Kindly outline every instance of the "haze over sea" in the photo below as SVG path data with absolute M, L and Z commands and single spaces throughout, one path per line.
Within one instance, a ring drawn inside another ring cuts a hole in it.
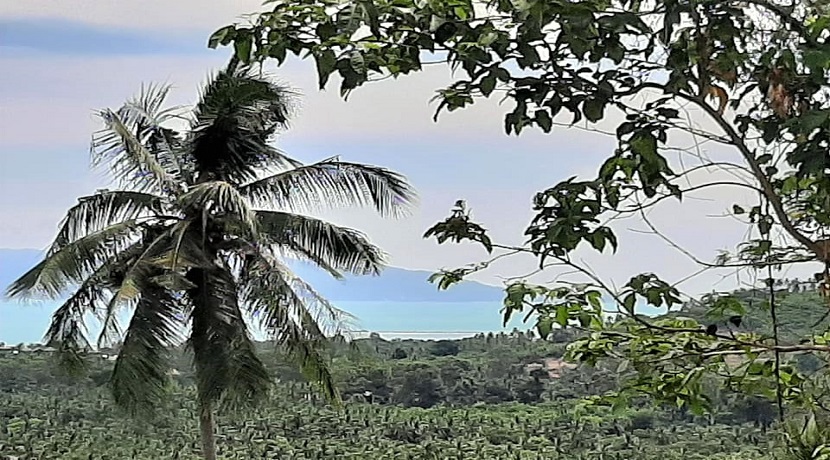
M 357 318 L 349 324 L 355 338 L 377 331 L 383 338 L 453 339 L 489 332 L 511 331 L 515 328 L 526 330 L 533 327 L 533 322 L 523 323 L 524 314 L 517 315 L 503 328 L 501 310 L 504 293 L 501 287 L 466 281 L 445 291 L 438 291 L 434 284 L 428 283 L 429 272 L 389 267 L 379 276 L 348 277 L 344 280 L 335 280 L 325 273 L 307 265 L 291 263 L 293 270 L 338 308 Z M 48 328 L 52 314 L 61 303 L 56 301 L 28 302 L 23 303 L 0 298 L 0 341 L 9 344 L 40 342 Z M 41 260 L 42 251 L 0 249 L 0 289 L 4 290 L 13 281 Z M 637 311 L 649 315 L 658 314 L 664 311 L 638 304 Z M 89 337 L 97 337 L 98 331 L 97 322 L 90 316 Z M 123 327 L 128 320 L 130 311 L 119 316 Z M 265 339 L 259 333 L 254 338 Z
M 473 282 L 466 282 L 448 291 L 440 291 L 426 280 L 431 273 L 390 267 L 379 277 L 351 277 L 339 282 L 321 271 L 299 264 L 292 264 L 296 274 L 308 282 L 337 307 L 356 317 L 351 325 L 356 337 L 376 331 L 386 338 L 402 338 L 409 337 L 425 339 L 457 338 L 481 332 L 511 331 L 514 327 L 525 329 L 531 326 L 522 323 L 521 318 L 516 318 L 503 328 L 500 311 L 503 294 L 500 288 Z M 0 341 L 10 344 L 39 342 L 48 328 L 51 316 L 60 303 L 56 301 L 32 302 L 23 303 L 0 298 Z M 4 289 L 14 280 L 41 260 L 42 252 L 35 250 L 16 250 L 0 249 L 0 289 Z M 89 334 L 94 337 L 97 332 L 96 322 L 91 320 Z M 129 317 L 125 314 L 121 317 L 122 326 Z
M 354 329 L 367 332 L 356 332 L 354 336 L 361 336 L 373 332 L 378 332 L 385 338 L 453 339 L 473 335 L 477 332 L 487 332 L 510 331 L 514 326 L 523 330 L 529 327 L 518 319 L 512 320 L 507 328 L 501 328 L 500 302 L 438 302 L 432 301 L 414 302 L 392 301 L 340 301 L 333 304 L 357 317 L 357 321 Z M 14 302 L 0 302 L 0 341 L 10 344 L 40 342 L 48 327 L 51 314 L 59 306 L 57 302 L 18 303 Z M 90 332 L 94 335 L 98 328 L 90 327 Z

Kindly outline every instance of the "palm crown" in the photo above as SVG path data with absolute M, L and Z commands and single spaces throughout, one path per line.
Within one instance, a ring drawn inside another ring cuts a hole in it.
M 152 406 L 164 390 L 167 370 L 165 350 L 185 339 L 193 357 L 200 403 L 250 401 L 265 394 L 270 379 L 252 344 L 250 317 L 295 359 L 308 378 L 336 398 L 321 346 L 342 315 L 282 263 L 283 255 L 305 259 L 339 277 L 341 272 L 376 275 L 384 263 L 384 254 L 362 234 L 300 213 L 327 207 L 348 205 L 371 206 L 386 217 L 400 215 L 413 204 L 416 195 L 402 176 L 382 168 L 330 159 L 303 165 L 268 144 L 287 125 L 293 102 L 292 92 L 244 68 L 238 70 L 234 64 L 208 81 L 195 108 L 185 117 L 180 109 L 163 109 L 167 87 L 150 87 L 118 110 L 100 112 L 106 127 L 92 138 L 93 163 L 108 165 L 118 181 L 119 190 L 103 190 L 81 199 L 69 211 L 43 261 L 15 282 L 7 291 L 11 297 L 35 296 L 66 299 L 54 314 L 46 337 L 66 365 L 82 364 L 82 352 L 92 347 L 84 326 L 84 317 L 93 313 L 102 324 L 98 345 L 124 337 L 110 382 L 116 403 L 134 412 Z M 133 311 L 128 324 L 120 326 L 119 313 Z M 174 129 L 175 122 L 187 129 Z

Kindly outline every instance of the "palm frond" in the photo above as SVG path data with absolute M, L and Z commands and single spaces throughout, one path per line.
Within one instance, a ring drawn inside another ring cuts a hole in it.
M 166 277 L 176 275 L 155 264 L 155 259 L 162 253 L 169 252 L 170 238 L 168 231 L 163 233 L 148 241 L 141 241 L 119 256 L 119 262 L 114 270 L 117 275 L 112 287 L 113 292 L 105 308 L 97 314 L 103 326 L 97 341 L 99 347 L 115 339 L 121 335 L 120 327 L 117 314 L 129 306 L 134 304 L 141 296 L 142 286 L 152 286 L 173 292 L 176 290 L 158 281 Z
M 208 82 L 194 111 L 194 118 L 191 124 L 191 153 L 196 163 L 196 170 L 210 179 L 228 180 L 237 183 L 255 178 L 257 168 L 276 166 L 283 167 L 297 165 L 296 161 L 289 158 L 279 151 L 268 146 L 270 139 L 278 130 L 286 127 L 295 105 L 295 94 L 286 87 L 275 84 L 267 78 L 254 75 L 249 67 L 220 72 Z
M 92 313 L 103 323 L 103 329 L 98 340 L 99 348 L 104 341 L 101 337 L 112 332 L 113 324 L 108 324 L 108 320 L 115 317 L 114 306 L 112 300 L 108 301 L 110 280 L 113 274 L 123 269 L 123 265 L 141 249 L 141 243 L 135 243 L 105 262 L 84 280 L 72 295 L 63 302 L 53 313 L 50 325 L 44 337 L 44 342 L 55 348 L 59 366 L 70 373 L 77 373 L 85 368 L 83 354 L 91 348 L 85 321 L 86 315 Z
M 294 252 L 334 274 L 339 276 L 338 270 L 342 270 L 361 275 L 378 275 L 385 263 L 385 255 L 377 246 L 373 245 L 363 233 L 311 217 L 275 211 L 258 211 L 256 215 L 262 237 L 270 243 Z
M 125 280 L 131 276 L 131 269 L 146 250 L 144 242 L 139 241 L 121 252 L 101 266 L 98 271 L 89 277 L 86 283 L 93 283 L 110 291 L 109 299 L 104 306 L 95 308 L 94 313 L 101 325 L 101 330 L 97 339 L 97 346 L 101 348 L 109 345 L 121 339 L 122 333 L 118 319 L 118 314 L 125 309 L 135 306 L 135 301 L 125 300 L 123 295 L 119 295 L 119 291 Z
M 70 208 L 61 224 L 60 229 L 49 251 L 50 256 L 69 244 L 82 237 L 126 220 L 135 220 L 142 217 L 156 216 L 162 213 L 163 199 L 156 195 L 138 192 L 117 190 L 100 192 L 93 195 L 79 198 L 77 204 Z
M 272 255 L 263 250 L 247 256 L 240 278 L 240 296 L 253 317 L 271 338 L 277 341 L 297 363 L 305 376 L 319 387 L 327 398 L 336 403 L 340 401 L 325 352 L 328 337 L 338 334 L 347 329 L 348 314 L 337 309 L 294 275 Z
M 262 327 L 272 336 L 278 332 L 279 318 L 283 311 L 294 318 L 308 317 L 309 322 L 308 336 L 322 340 L 339 334 L 348 334 L 353 328 L 354 316 L 338 308 L 313 289 L 314 288 L 297 276 L 271 252 L 266 248 L 260 247 L 248 253 L 240 271 L 240 298 Z
M 254 405 L 262 400 L 267 395 L 272 381 L 269 373 L 257 355 L 253 341 L 247 331 L 247 327 L 243 320 L 236 324 L 239 329 L 237 338 L 230 342 L 228 366 L 228 385 L 221 401 L 223 406 L 233 409 Z M 242 319 L 242 312 L 237 310 L 238 317 Z
M 288 321 L 282 328 L 277 340 L 279 344 L 285 348 L 289 357 L 296 363 L 305 379 L 318 387 L 325 398 L 335 406 L 342 406 L 342 398 L 336 386 L 326 354 L 326 341 L 310 340 L 304 337 L 304 325 L 295 321 Z
M 165 127 L 164 124 L 172 120 L 185 120 L 183 106 L 162 107 L 171 88 L 170 85 L 152 85 L 142 86 L 139 95 L 127 101 L 118 111 L 127 126 L 135 126 L 141 140 L 156 156 L 159 163 L 165 170 L 175 172 L 176 177 L 190 183 L 192 176 L 192 165 L 188 164 L 184 155 L 182 137 L 177 131 Z
M 101 324 L 101 331 L 98 336 L 96 344 L 99 349 L 110 345 L 118 341 L 122 335 L 121 327 L 118 318 L 118 313 L 122 311 L 126 306 L 134 302 L 125 302 L 120 296 L 112 295 L 107 303 L 105 307 L 96 309 L 98 318 Z
M 187 343 L 193 354 L 200 401 L 232 403 L 253 402 L 266 395 L 271 382 L 266 369 L 255 353 L 238 302 L 236 283 L 228 268 L 217 266 L 211 269 L 193 268 L 188 274 L 188 280 L 196 286 L 188 291 L 188 296 L 193 307 L 191 315 L 192 332 Z
M 144 413 L 156 406 L 165 393 L 168 380 L 168 350 L 180 342 L 180 331 L 183 325 L 179 318 L 180 305 L 168 290 L 150 285 L 143 285 L 131 320 L 128 325 L 122 346 L 112 372 L 110 386 L 116 403 L 133 415 Z
M 185 106 L 175 106 L 163 108 L 163 106 L 171 89 L 170 85 L 163 85 L 152 84 L 148 85 L 142 85 L 140 92 L 137 96 L 130 99 L 124 104 L 120 110 L 126 123 L 131 124 L 154 127 L 160 127 L 172 119 L 182 118 L 180 114 L 183 110 Z
M 122 110 L 116 112 L 106 109 L 98 113 L 105 124 L 105 128 L 95 133 L 92 140 L 91 151 L 93 158 L 93 165 L 97 166 L 108 163 L 115 178 L 140 191 L 152 191 L 160 193 L 179 190 L 179 174 L 165 158 L 170 159 L 174 154 L 165 143 L 157 143 L 152 142 L 159 129 L 129 123 L 130 113 Z M 161 138 L 168 140 L 167 136 L 162 134 Z
M 240 193 L 252 200 L 253 205 L 274 209 L 294 211 L 310 211 L 334 207 L 355 206 L 371 206 L 382 215 L 396 217 L 406 215 L 417 200 L 416 194 L 404 177 L 396 172 L 380 167 L 339 161 L 334 158 L 280 172 L 247 184 L 240 188 Z
M 84 284 L 58 308 L 54 312 L 48 329 L 44 337 L 44 342 L 55 349 L 56 356 L 59 367 L 71 374 L 78 374 L 83 372 L 86 367 L 84 356 L 91 348 L 85 323 L 85 315 L 92 313 L 105 301 L 105 292 L 93 282 L 88 281 Z
M 148 279 L 155 280 L 155 285 L 175 291 L 181 291 L 189 283 L 185 277 L 178 285 L 170 285 L 168 281 L 179 281 L 187 267 L 196 267 L 211 266 L 212 262 L 204 254 L 200 244 L 201 240 L 201 234 L 194 231 L 189 233 L 190 239 L 186 238 L 191 227 L 189 220 L 182 220 L 171 226 L 167 227 L 157 228 L 154 234 L 145 236 L 140 254 L 128 261 L 129 263 L 121 272 L 120 282 L 115 289 L 114 297 L 116 302 L 131 301 L 140 295 L 141 287 Z M 194 243 L 194 238 L 200 241 Z
M 85 236 L 70 243 L 50 255 L 14 282 L 8 287 L 6 295 L 12 298 L 40 297 L 57 298 L 71 286 L 80 284 L 93 272 L 131 244 L 140 235 L 141 225 L 134 220 L 126 220 Z

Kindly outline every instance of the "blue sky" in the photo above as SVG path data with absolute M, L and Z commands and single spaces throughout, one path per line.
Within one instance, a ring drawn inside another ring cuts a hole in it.
M 168 37 L 162 36 L 154 37 L 139 30 L 121 30 L 103 26 L 91 25 L 64 19 L 5 19 L 0 21 L 0 48 L 6 49 L 11 48 L 18 52 L 35 53 L 43 55 L 72 56 L 122 56 L 209 53 L 202 42 L 175 36 Z
M 75 198 L 105 184 L 105 174 L 89 171 L 87 147 L 91 133 L 98 127 L 93 111 L 116 106 L 139 90 L 141 83 L 166 82 L 174 85 L 170 103 L 191 104 L 199 86 L 213 70 L 226 63 L 228 49 L 208 50 L 205 45 L 210 32 L 258 8 L 259 1 L 175 1 L 116 2 L 27 0 L 0 3 L 0 157 L 0 247 L 44 247 L 52 237 L 64 209 L 75 202 Z M 452 80 L 447 70 L 438 68 L 396 81 L 384 81 L 359 89 L 344 103 L 333 86 L 323 93 L 316 89 L 316 75 L 308 62 L 293 61 L 272 72 L 304 94 L 302 111 L 290 131 L 278 140 L 280 147 L 305 161 L 340 155 L 345 159 L 382 165 L 405 173 L 419 189 L 423 202 L 413 217 L 400 221 L 383 221 L 364 212 L 336 212 L 326 215 L 337 222 L 364 230 L 391 254 L 394 265 L 431 270 L 479 261 L 484 255 L 477 246 L 439 246 L 420 237 L 426 228 L 444 217 L 455 200 L 463 197 L 496 239 L 520 243 L 523 229 L 532 216 L 529 201 L 536 192 L 572 175 L 591 176 L 615 146 L 607 136 L 576 129 L 561 129 L 548 136 L 532 130 L 518 138 L 504 136 L 501 117 L 509 108 L 492 101 L 477 103 L 473 108 L 443 115 L 437 124 L 432 121 L 433 107 L 429 102 L 435 90 Z M 666 233 L 704 260 L 712 260 L 717 249 L 732 249 L 744 234 L 744 227 L 726 219 L 713 218 L 700 225 L 700 217 L 721 215 L 736 200 L 748 199 L 730 190 L 692 196 L 681 205 L 667 200 L 651 216 Z M 634 220 L 618 224 L 622 247 L 617 256 L 580 254 L 599 273 L 622 285 L 633 274 L 651 270 L 670 280 L 679 280 L 696 269 L 692 262 L 654 236 L 631 231 L 645 228 Z M 501 262 L 478 279 L 493 283 L 534 270 L 535 261 L 523 259 Z M 713 273 L 687 281 L 682 287 L 694 293 L 733 282 L 721 280 L 729 273 Z M 556 278 L 557 272 L 536 276 L 541 282 Z M 734 155 L 713 150 L 712 155 Z

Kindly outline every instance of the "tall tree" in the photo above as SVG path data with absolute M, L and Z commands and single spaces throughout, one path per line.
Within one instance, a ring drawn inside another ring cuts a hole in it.
M 233 44 L 240 60 L 273 59 L 283 63 L 289 53 L 314 58 L 321 88 L 337 73 L 343 95 L 377 77 L 400 76 L 422 70 L 425 59 L 442 60 L 459 71 L 453 83 L 437 92 L 439 111 L 465 108 L 479 99 L 497 95 L 513 103 L 503 122 L 507 134 L 518 134 L 533 126 L 549 133 L 555 126 L 616 122 L 617 146 L 593 178 L 566 180 L 538 193 L 532 201 L 536 216 L 525 232 L 527 243 L 517 248 L 493 243 L 462 208 L 427 233 L 441 241 L 474 240 L 490 251 L 507 250 L 536 255 L 541 269 L 565 268 L 579 272 L 578 285 L 539 286 L 516 282 L 507 288 L 506 317 L 529 307 L 537 312 L 537 330 L 545 336 L 556 326 L 576 326 L 592 333 L 571 346 L 571 358 L 591 362 L 610 357 L 626 358 L 634 363 L 629 390 L 648 393 L 670 403 L 701 409 L 707 401 L 701 383 L 708 370 L 727 375 L 728 385 L 773 396 L 782 412 L 786 400 L 824 406 L 826 373 L 813 376 L 819 390 L 809 391 L 805 376 L 787 362 L 787 354 L 816 353 L 828 359 L 830 335 L 818 326 L 800 341 L 787 343 L 779 337 L 775 280 L 779 269 L 810 261 L 824 268 L 816 277 L 824 294 L 830 281 L 828 238 L 830 231 L 830 97 L 830 9 L 824 0 L 495 0 L 479 2 L 468 0 L 302 0 L 298 2 L 279 1 L 250 24 L 221 28 L 210 38 L 210 46 Z M 758 281 L 753 292 L 761 292 L 773 326 L 770 334 L 754 334 L 740 327 L 749 304 L 720 292 L 700 299 L 716 320 L 706 324 L 674 316 L 654 320 L 634 313 L 639 302 L 670 309 L 683 302 L 676 284 L 651 273 L 636 274 L 619 289 L 572 257 L 580 248 L 616 249 L 618 239 L 611 221 L 622 216 L 637 216 L 662 238 L 666 236 L 649 220 L 647 211 L 663 201 L 714 188 L 750 191 L 758 203 L 729 205 L 729 211 L 748 226 L 750 236 L 732 252 L 708 259 L 668 242 L 704 270 L 744 269 Z M 718 144 L 734 156 L 713 159 L 686 145 Z M 445 288 L 486 263 L 441 274 L 440 281 Z M 609 324 L 603 317 L 601 298 L 610 300 L 621 320 Z
M 281 256 L 305 259 L 340 278 L 342 271 L 362 275 L 380 273 L 385 255 L 360 232 L 311 217 L 307 212 L 342 206 L 370 206 L 386 217 L 405 213 L 416 197 L 403 176 L 379 167 L 346 162 L 333 158 L 306 165 L 289 157 L 269 144 L 277 133 L 287 127 L 294 100 L 293 92 L 234 63 L 207 82 L 194 109 L 164 108 L 168 87 L 149 87 L 119 109 L 100 112 L 106 127 L 92 138 L 93 163 L 109 166 L 119 188 L 83 197 L 69 211 L 44 260 L 8 287 L 8 296 L 66 299 L 54 314 L 46 338 L 66 366 L 77 371 L 84 363 L 84 352 L 93 347 L 84 327 L 85 316 L 95 315 L 103 327 L 96 343 L 100 346 L 124 338 L 109 384 L 116 403 L 133 414 L 150 411 L 165 394 L 168 377 L 167 350 L 185 341 L 192 354 L 198 390 L 199 418 L 204 459 L 216 459 L 214 416 L 217 405 L 229 406 L 254 403 L 266 394 L 272 379 L 253 349 L 252 328 L 260 327 L 295 359 L 306 377 L 335 402 L 339 402 L 323 349 L 326 339 L 341 329 L 346 317 L 288 269 Z M 126 310 L 132 315 L 123 330 L 118 321 Z

